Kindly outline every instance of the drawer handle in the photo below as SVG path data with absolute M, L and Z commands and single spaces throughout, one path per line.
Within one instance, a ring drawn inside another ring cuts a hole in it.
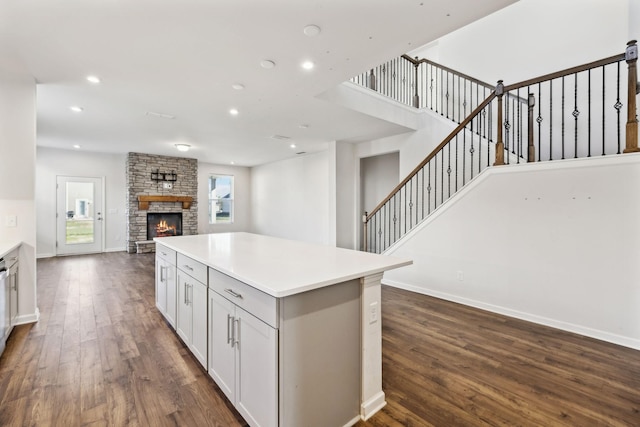
M 233 297 L 242 299 L 242 295 L 236 292 L 229 288 L 225 288 L 224 291 L 232 295 Z
M 160 253 L 164 256 L 167 256 L 167 253 L 163 252 Z
M 185 268 L 191 271 L 194 271 L 194 269 L 188 265 L 185 264 L 184 267 Z

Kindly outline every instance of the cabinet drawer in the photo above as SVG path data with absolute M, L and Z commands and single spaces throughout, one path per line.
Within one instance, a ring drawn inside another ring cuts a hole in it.
M 203 264 L 188 257 L 178 252 L 177 257 L 177 268 L 183 271 L 202 283 L 205 284 L 207 283 L 207 267 Z
M 209 288 L 216 292 L 251 314 L 273 327 L 278 329 L 278 311 L 277 298 L 269 295 L 214 269 L 209 268 Z
M 172 250 L 165 246 L 158 243 L 156 243 L 156 256 L 160 258 L 165 260 L 171 264 L 174 265 L 176 264 L 176 251 Z

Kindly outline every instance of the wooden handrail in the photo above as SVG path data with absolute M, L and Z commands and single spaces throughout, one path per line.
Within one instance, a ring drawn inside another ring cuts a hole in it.
M 392 190 L 389 195 L 370 212 L 366 217 L 366 221 L 369 221 L 383 206 L 431 160 L 436 156 L 439 151 L 443 148 L 481 112 L 496 96 L 495 91 L 492 91 L 489 96 L 470 113 L 445 139 L 417 166 L 413 169 L 411 173 Z
M 506 86 L 504 87 L 505 92 L 516 90 L 524 87 L 565 76 L 574 74 L 594 68 L 611 64 L 625 59 L 625 55 L 624 53 L 600 60 L 574 67 L 569 68 L 564 70 L 548 74 Z
M 421 63 L 426 63 L 435 66 L 453 74 L 457 75 L 472 82 L 485 87 L 492 90 L 494 89 L 494 86 L 488 83 L 484 82 L 460 72 L 447 67 L 425 58 L 418 59 L 414 59 L 404 53 L 401 57 L 409 61 L 415 66 L 419 65 Z

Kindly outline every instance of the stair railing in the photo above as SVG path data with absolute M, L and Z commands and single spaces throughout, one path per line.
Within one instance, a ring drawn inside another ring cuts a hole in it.
M 637 45 L 634 39 L 628 43 L 625 53 L 511 85 L 505 86 L 502 81 L 460 123 L 372 212 L 364 214 L 363 250 L 371 252 L 382 253 L 406 234 L 487 167 L 538 161 L 550 161 L 571 158 L 638 152 L 638 122 L 636 112 L 636 98 L 639 92 L 637 78 Z M 623 94 L 627 90 L 627 124 L 622 127 Z M 628 79 L 621 79 L 622 60 L 628 64 Z

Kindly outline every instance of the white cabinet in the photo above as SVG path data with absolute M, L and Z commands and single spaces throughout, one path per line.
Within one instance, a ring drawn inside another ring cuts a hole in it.
M 277 330 L 244 310 L 212 289 L 209 289 L 209 324 L 209 373 L 239 412 L 252 427 L 262 427 L 277 426 L 278 390 L 277 382 L 278 366 L 277 350 L 278 336 Z
M 17 250 L 8 256 L 8 280 L 10 296 L 8 307 L 9 305 L 10 314 L 9 318 L 11 327 L 15 326 L 18 314 L 18 302 L 19 292 L 18 294 L 19 286 L 19 267 Z
M 176 328 L 176 320 L 177 300 L 176 295 L 177 291 L 176 276 L 176 252 L 159 244 L 156 244 L 156 306 L 172 327 Z
M 178 334 L 204 368 L 207 369 L 207 353 L 208 349 L 207 334 L 207 292 L 206 277 L 207 271 L 206 266 L 178 253 L 177 287 L 178 291 L 177 314 L 177 323 L 176 330 Z

